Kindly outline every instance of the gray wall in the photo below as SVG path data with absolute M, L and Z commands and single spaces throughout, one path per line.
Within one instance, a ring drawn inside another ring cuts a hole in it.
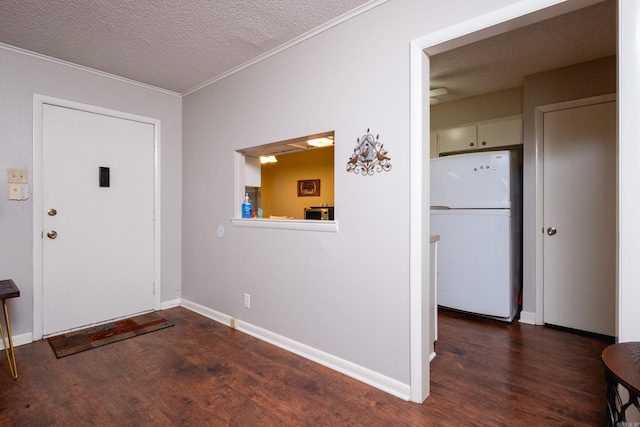
M 183 299 L 350 362 L 403 384 L 410 383 L 409 274 L 410 201 L 409 42 L 415 38 L 513 2 L 509 1 L 452 1 L 444 8 L 440 1 L 393 0 L 185 97 L 183 106 L 184 146 Z M 235 210 L 233 155 L 236 149 L 335 130 L 335 215 L 340 227 L 338 234 L 234 227 L 229 224 Z M 346 172 L 346 164 L 358 139 L 369 130 L 378 136 L 391 157 L 392 171 L 365 177 Z M 251 310 L 243 307 L 243 293 L 251 293 Z M 227 228 L 223 239 L 215 237 L 218 224 Z

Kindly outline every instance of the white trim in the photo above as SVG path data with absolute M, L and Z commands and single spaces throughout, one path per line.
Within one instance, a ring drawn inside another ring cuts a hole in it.
M 410 391 L 411 402 L 421 403 L 428 397 L 430 388 L 430 376 L 428 343 L 433 342 L 430 325 L 429 310 L 431 296 L 429 290 L 430 265 L 429 230 L 429 221 L 423 217 L 424 201 L 429 201 L 429 186 L 423 184 L 423 174 L 429 173 L 429 163 L 423 159 L 423 153 L 429 153 L 428 144 L 423 150 L 423 140 L 425 135 L 431 135 L 428 131 L 430 122 L 428 115 L 423 113 L 428 106 L 423 100 L 428 98 L 422 81 L 429 81 L 422 76 L 429 76 L 429 62 L 420 45 L 411 42 L 410 47 L 410 243 L 410 260 L 409 264 L 410 288 Z
M 307 231 L 327 232 L 338 233 L 338 221 L 315 221 L 307 220 L 285 219 L 267 219 L 263 218 L 249 219 L 238 219 L 231 219 L 232 225 L 238 227 L 276 229 Z
M 534 312 L 529 312 L 521 311 L 520 316 L 519 323 L 534 325 L 536 324 L 536 313 Z
M 234 155 L 234 218 L 241 218 L 241 204 L 244 199 L 245 191 L 245 172 L 246 168 L 245 155 L 235 150 Z
M 543 222 L 543 175 L 542 171 L 543 159 L 543 142 L 540 140 L 543 136 L 543 113 L 541 109 L 536 108 L 534 119 L 535 133 L 534 161 L 535 179 L 535 220 L 535 266 L 534 270 L 535 296 L 535 315 L 534 324 L 540 325 L 544 325 L 543 314 L 543 272 L 543 236 L 542 232 Z
M 293 340 L 246 322 L 236 319 L 237 325 L 235 329 L 312 361 L 358 380 L 405 400 L 409 400 L 409 386 L 396 380 L 377 373 L 369 369 L 340 358 Z M 183 299 L 180 306 L 230 327 L 232 317 L 195 303 Z
M 352 10 L 296 38 L 277 47 L 223 73 L 200 84 L 182 93 L 182 97 L 188 95 L 251 66 L 290 48 L 334 27 L 374 8 L 390 0 L 374 0 L 364 4 L 359 7 Z
M 160 306 L 160 310 L 166 310 L 181 306 L 180 305 L 181 301 L 180 297 L 176 299 L 162 302 Z
M 33 322 L 32 333 L 35 340 L 43 339 L 43 306 L 42 302 L 43 296 L 43 259 L 42 255 L 43 223 L 42 181 L 43 164 L 42 160 L 43 128 L 43 109 L 44 99 L 40 99 L 39 95 L 34 94 L 33 107 L 33 133 L 32 186 L 33 230 L 32 232 L 33 244 L 32 254 L 33 258 Z
M 609 94 L 601 95 L 560 102 L 538 106 L 536 106 L 536 109 L 544 113 L 549 112 L 580 107 L 615 101 L 617 100 L 617 93 L 611 93 Z M 535 143 L 539 142 L 537 139 Z
M 154 219 L 154 276 L 153 281 L 154 309 L 158 310 L 161 306 L 161 175 L 160 167 L 161 163 L 160 151 L 161 145 L 160 132 L 161 124 L 160 120 L 62 99 L 42 95 L 34 94 L 33 101 L 33 234 L 33 339 L 38 340 L 43 338 L 43 277 L 42 238 L 43 234 L 42 225 L 43 221 L 42 210 L 43 184 L 42 180 L 43 156 L 43 108 L 45 104 L 58 106 L 150 124 L 154 126 Z
M 102 71 L 91 68 L 66 61 L 45 55 L 20 48 L 2 43 L 0 43 L 0 49 L 11 51 L 42 60 L 54 63 L 79 70 L 115 80 L 141 87 L 169 95 L 180 97 L 179 93 L 129 79 Z
M 31 333 L 26 333 L 21 335 L 13 336 L 12 334 L 12 340 L 14 347 L 29 344 L 33 342 L 33 334 Z
M 640 341 L 640 311 L 637 306 L 640 296 L 640 265 L 638 261 L 640 254 L 640 204 L 637 197 L 640 169 L 637 164 L 640 157 L 640 146 L 637 141 L 640 130 L 640 121 L 637 116 L 640 109 L 640 44 L 640 2 L 618 0 L 618 31 L 617 35 L 618 47 L 617 69 L 618 97 L 618 165 L 617 178 L 618 186 L 617 215 L 618 220 L 617 239 L 617 302 L 616 329 L 619 342 Z
M 534 324 L 540 325 L 544 325 L 544 235 L 542 232 L 544 225 L 544 121 L 544 113 L 614 101 L 617 99 L 617 93 L 609 94 L 572 100 L 537 106 L 535 109 L 535 165 L 536 181 L 535 202 L 536 206 L 535 211 L 536 215 L 535 222 L 536 237 L 535 242 L 536 247 L 535 254 L 536 258 L 535 263 L 535 291 L 536 307 Z
M 12 340 L 14 348 L 23 345 L 29 344 L 33 342 L 33 334 L 31 333 L 20 334 L 22 335 L 13 336 L 12 334 Z
M 222 313 L 191 301 L 184 299 L 180 299 L 180 306 L 203 316 L 229 326 L 231 321 L 233 317 Z

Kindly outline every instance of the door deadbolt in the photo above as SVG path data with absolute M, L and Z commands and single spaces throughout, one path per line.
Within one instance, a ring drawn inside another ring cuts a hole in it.
M 547 230 L 547 234 L 550 236 L 552 236 L 556 234 L 557 233 L 557 229 L 554 227 L 549 227 Z
M 57 212 L 57 210 L 52 208 L 47 211 L 47 214 L 50 216 L 56 216 Z
M 55 239 L 57 236 L 57 232 L 53 230 L 52 230 L 48 232 L 47 231 L 47 236 L 51 239 Z

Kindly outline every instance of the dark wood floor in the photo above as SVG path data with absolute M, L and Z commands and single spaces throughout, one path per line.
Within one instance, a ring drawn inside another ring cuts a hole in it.
M 118 426 L 174 425 L 201 426 L 477 426 L 603 425 L 605 401 L 601 352 L 609 343 L 604 340 L 546 327 L 495 322 L 448 312 L 441 312 L 437 356 L 432 365 L 431 396 L 421 405 L 407 402 L 184 309 L 174 308 L 159 313 L 175 323 L 173 327 L 57 360 L 45 340 L 16 348 L 19 376 L 18 381 L 12 381 L 3 353 L 0 366 L 0 426 L 31 426 L 73 425 Z

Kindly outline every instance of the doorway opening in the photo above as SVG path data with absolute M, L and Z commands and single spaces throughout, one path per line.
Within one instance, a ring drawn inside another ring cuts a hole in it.
M 539 167 L 542 160 L 535 134 L 535 107 L 544 104 L 583 98 L 615 92 L 616 18 L 616 5 L 614 0 L 608 0 L 570 11 L 560 10 L 557 6 L 546 9 L 548 15 L 534 23 L 527 22 L 525 26 L 444 51 L 438 46 L 424 49 L 427 53 L 436 52 L 430 56 L 430 87 L 449 86 L 449 94 L 440 96 L 441 102 L 430 108 L 431 129 L 479 121 L 489 120 L 521 114 L 525 119 L 523 152 L 524 166 L 523 194 L 524 198 L 524 270 L 523 309 L 519 321 L 543 325 L 541 300 L 537 292 L 542 286 L 542 275 L 539 237 L 535 231 L 542 227 L 540 209 L 542 201 L 539 197 L 542 172 Z M 567 48 L 571 53 L 562 52 L 557 43 Z M 572 85 L 571 79 L 582 83 Z M 542 11 L 531 15 L 540 15 Z
M 414 40 L 411 45 L 411 141 L 412 158 L 420 154 L 424 161 L 412 175 L 411 182 L 415 183 L 415 191 L 420 192 L 422 204 L 418 210 L 426 213 L 430 197 L 429 182 L 429 156 L 422 156 L 422 147 L 431 147 L 428 137 L 431 133 L 431 114 L 426 100 L 429 96 L 429 89 L 441 87 L 442 83 L 431 85 L 431 61 L 436 55 L 505 33 L 509 31 L 547 20 L 600 3 L 599 1 L 574 2 L 559 2 L 551 0 L 538 2 L 534 8 L 531 4 L 517 3 Z M 521 322 L 535 324 L 540 306 L 536 304 L 535 292 L 538 285 L 537 268 L 538 249 L 535 242 L 535 229 L 538 218 L 535 196 L 537 182 L 536 169 L 536 144 L 524 144 L 524 208 L 530 212 L 525 215 L 524 252 L 524 310 L 520 318 Z M 412 339 L 411 362 L 411 400 L 422 401 L 424 396 L 428 395 L 428 382 L 425 386 L 423 372 L 420 368 L 421 354 L 416 335 L 413 331 L 420 331 L 421 323 L 421 312 L 416 304 L 412 303 L 411 318 Z M 421 242 L 412 241 L 412 247 L 421 246 L 423 255 L 429 251 L 426 245 L 429 234 L 429 215 L 423 215 L 427 219 L 420 224 L 412 224 L 412 229 L 419 229 L 424 231 Z M 411 286 L 411 301 L 421 298 L 420 283 L 412 279 Z M 429 266 L 422 263 L 422 277 L 429 277 Z M 618 37 L 615 25 L 613 28 L 614 40 Z M 610 4 L 615 4 L 614 0 L 606 0 Z M 442 97 L 441 101 L 445 104 L 446 98 Z M 482 70 L 467 70 L 471 72 L 477 72 Z M 485 109 L 486 105 L 475 108 Z

